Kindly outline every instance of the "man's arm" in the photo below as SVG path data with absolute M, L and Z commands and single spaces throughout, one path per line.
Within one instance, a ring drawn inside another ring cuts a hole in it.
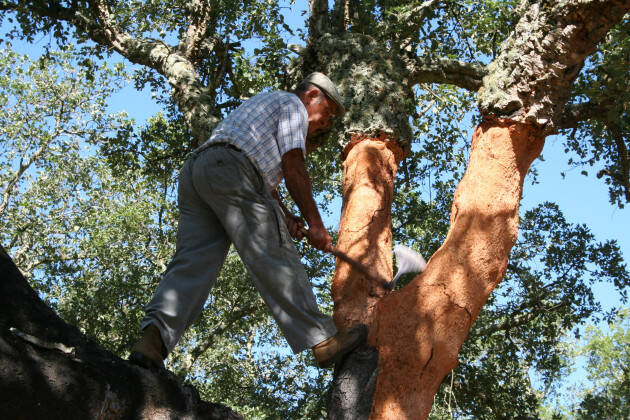
M 302 149 L 294 149 L 289 151 L 282 156 L 282 168 L 287 189 L 300 210 L 302 215 L 306 220 L 309 226 L 309 243 L 318 249 L 326 251 L 331 246 L 332 239 L 324 226 L 316 204 L 313 197 L 311 182 L 304 161 Z
M 285 205 L 281 197 L 275 188 L 271 193 L 272 197 L 278 202 L 285 216 L 285 221 L 288 229 L 291 236 L 299 240 L 301 240 L 304 236 L 304 220 L 301 218 L 293 214 Z

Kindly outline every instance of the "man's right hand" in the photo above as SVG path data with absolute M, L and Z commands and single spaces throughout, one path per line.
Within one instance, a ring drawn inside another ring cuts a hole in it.
M 318 249 L 326 252 L 332 248 L 332 239 L 323 224 L 316 224 L 310 225 L 308 232 L 309 232 L 308 237 L 309 244 Z

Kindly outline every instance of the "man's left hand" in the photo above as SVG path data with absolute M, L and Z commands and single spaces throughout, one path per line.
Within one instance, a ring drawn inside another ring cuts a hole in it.
M 286 213 L 285 218 L 286 224 L 289 232 L 292 237 L 298 239 L 296 240 L 301 240 L 304 236 L 304 230 L 305 224 L 303 219 L 290 213 Z

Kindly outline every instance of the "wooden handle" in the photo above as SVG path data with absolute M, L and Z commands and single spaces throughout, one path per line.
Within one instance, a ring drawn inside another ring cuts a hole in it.
M 370 269 L 348 255 L 344 252 L 337 249 L 334 245 L 329 248 L 326 251 L 338 258 L 349 264 L 354 268 L 363 274 L 366 278 L 379 284 L 388 289 L 390 282 L 375 275 L 374 275 Z M 307 239 L 310 238 L 310 233 L 306 228 L 301 228 L 300 231 Z

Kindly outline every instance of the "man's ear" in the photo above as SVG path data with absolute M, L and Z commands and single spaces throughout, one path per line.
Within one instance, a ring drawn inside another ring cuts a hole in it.
M 315 87 L 311 87 L 306 93 L 307 98 L 312 101 L 317 99 L 319 95 L 319 90 Z

